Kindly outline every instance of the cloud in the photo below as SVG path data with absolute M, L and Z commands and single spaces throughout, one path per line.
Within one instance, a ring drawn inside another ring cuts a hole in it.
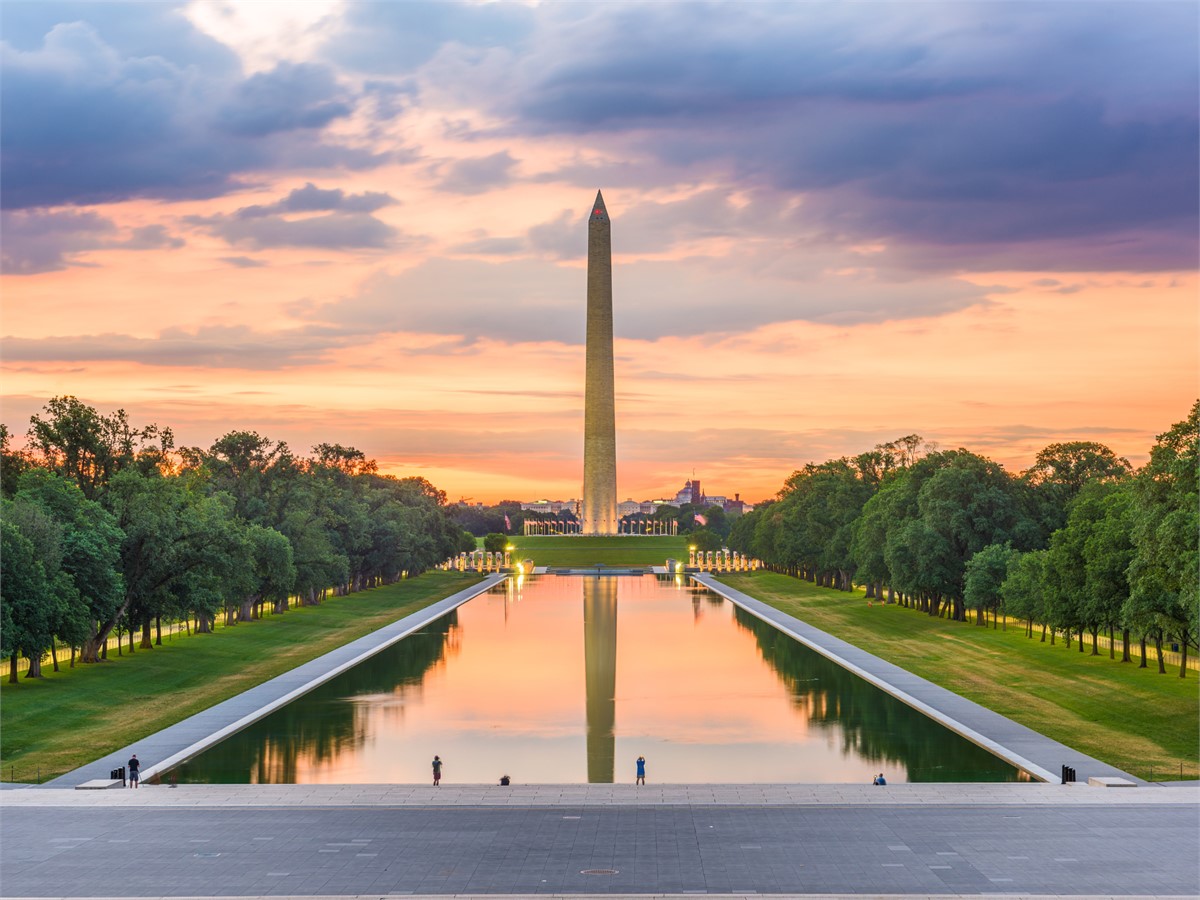
M 191 330 L 170 327 L 152 339 L 117 333 L 36 338 L 5 337 L 2 342 L 4 359 L 8 362 L 84 361 L 88 362 L 123 361 L 150 366 L 266 370 L 321 363 L 330 349 L 343 342 L 320 327 L 260 333 L 244 326 L 212 326 Z
M 224 262 L 229 265 L 239 268 L 252 268 L 263 267 L 268 264 L 265 260 L 242 256 L 232 256 L 230 257 L 219 257 L 220 261 Z
M 822 6 L 712 3 L 703 5 L 612 5 L 581 10 L 539 10 L 537 34 L 508 63 L 447 49 L 427 65 L 426 82 L 489 111 L 499 122 L 483 135 L 570 138 L 615 162 L 570 163 L 554 175 L 581 185 L 595 185 L 594 167 L 642 186 L 651 160 L 663 185 L 685 180 L 733 183 L 805 198 L 805 222 L 831 233 L 911 245 L 912 267 L 952 270 L 997 263 L 1037 269 L 1053 258 L 1063 268 L 1177 269 L 1194 266 L 1200 144 L 1197 52 L 1193 16 L 1181 5 L 928 4 L 919 15 L 901 5 Z
M 274 203 L 266 205 L 255 205 L 239 209 L 236 214 L 240 218 L 251 218 L 281 213 L 296 212 L 335 211 L 361 213 L 369 213 L 398 202 L 387 193 L 367 192 L 359 194 L 348 194 L 340 189 L 321 189 L 308 181 L 303 188 L 294 189 L 285 197 Z
M 446 166 L 439 187 L 446 192 L 471 195 L 484 193 L 492 189 L 508 185 L 512 180 L 511 170 L 517 163 L 506 150 L 484 157 L 459 160 Z
M 282 63 L 270 71 L 242 78 L 231 55 L 193 29 L 176 11 L 169 14 L 157 4 L 120 9 L 103 3 L 65 7 L 78 21 L 58 21 L 46 30 L 39 45 L 31 44 L 31 32 L 46 25 L 45 16 L 18 12 L 17 44 L 6 41 L 0 51 L 0 98 L 4 109 L 1 184 L 6 208 L 98 204 L 134 198 L 208 198 L 244 187 L 248 179 L 279 165 L 364 167 L 379 164 L 387 157 L 325 140 L 322 128 L 352 112 L 356 101 L 327 65 Z M 5 4 L 6 21 L 11 8 L 36 4 Z M 114 22 L 104 21 L 107 10 L 116 10 Z
M 322 128 L 336 119 L 348 116 L 354 107 L 348 92 L 338 84 L 331 69 L 321 65 L 281 62 L 270 72 L 257 73 L 237 86 L 231 99 L 217 111 L 216 120 L 218 127 L 240 137 L 260 137 L 280 132 Z
M 0 214 L 0 225 L 3 235 L 0 265 L 6 275 L 31 275 L 85 264 L 78 256 L 89 251 L 112 249 L 143 250 L 174 249 L 184 246 L 184 240 L 169 233 L 165 226 L 155 224 L 134 228 L 124 238 L 113 221 L 93 211 L 76 211 L 6 210 Z
M 338 250 L 359 249 L 380 249 L 395 245 L 401 237 L 399 230 L 374 217 L 371 212 L 397 202 L 389 194 L 374 192 L 348 194 L 340 189 L 320 189 L 310 182 L 273 203 L 243 207 L 230 214 L 184 217 L 187 223 L 201 228 L 236 246 L 245 246 L 258 250 L 279 247 L 307 247 Z
M 1001 290 L 948 278 L 885 279 L 866 271 L 804 276 L 784 268 L 774 275 L 757 271 L 760 261 L 746 257 L 718 262 L 699 257 L 679 260 L 633 260 L 614 273 L 614 327 L 617 337 L 653 340 L 661 337 L 740 332 L 775 322 L 802 320 L 831 324 L 851 324 L 937 315 L 987 301 L 988 296 Z M 499 263 L 477 260 L 432 258 L 400 274 L 380 273 L 368 279 L 354 295 L 328 305 L 296 307 L 293 313 L 334 330 L 365 334 L 393 331 L 455 335 L 465 340 L 556 341 L 575 345 L 584 341 L 585 270 L 529 259 Z
M 534 31 L 536 12 L 522 3 L 503 3 L 443 2 L 439 0 L 408 0 L 402 3 L 348 3 L 341 28 L 325 47 L 325 56 L 345 68 L 380 75 L 397 75 L 409 73 L 430 60 L 448 44 L 475 53 L 482 48 L 519 46 Z

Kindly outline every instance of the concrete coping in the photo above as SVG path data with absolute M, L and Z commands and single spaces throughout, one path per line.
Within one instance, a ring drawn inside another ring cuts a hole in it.
M 114 780 L 106 779 L 93 779 L 75 786 L 75 790 L 104 790 L 125 787 L 125 782 L 118 779 Z

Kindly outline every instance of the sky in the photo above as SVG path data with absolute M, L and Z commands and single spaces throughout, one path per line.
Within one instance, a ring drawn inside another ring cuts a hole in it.
M 423 475 L 456 500 L 574 498 L 582 483 L 586 217 L 600 188 L 612 221 L 619 497 L 671 497 L 694 472 L 708 493 L 770 498 L 793 469 L 916 432 L 942 448 L 966 447 L 1020 472 L 1052 441 L 1099 440 L 1137 464 L 1200 393 L 1197 251 L 1200 158 L 1198 8 L 1194 2 L 714 3 L 245 2 L 123 3 L 6 0 L 0 7 L 0 368 L 0 418 L 19 439 L 50 397 L 65 395 L 174 429 L 179 445 L 205 447 L 230 430 L 254 430 L 304 453 L 321 441 L 356 446 L 392 475 Z

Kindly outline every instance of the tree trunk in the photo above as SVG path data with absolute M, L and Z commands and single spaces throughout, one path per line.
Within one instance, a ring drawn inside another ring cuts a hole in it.
M 210 618 L 206 613 L 198 612 L 196 618 L 196 634 L 211 634 L 213 629 Z
M 887 589 L 887 601 L 889 604 L 893 602 L 893 589 L 891 584 L 889 582 Z
M 73 669 L 75 666 L 76 649 L 75 645 L 71 645 L 70 663 L 69 667 Z
M 1115 660 L 1115 637 L 1114 628 L 1111 624 L 1108 628 L 1108 637 L 1110 653 L 1110 660 Z
M 151 633 L 152 619 L 148 611 L 143 618 L 142 627 L 142 634 L 140 644 L 141 649 L 153 649 L 153 643 Z
M 1179 677 L 1186 678 L 1187 666 L 1188 642 L 1186 633 L 1183 633 L 1181 641 L 1181 659 Z
M 1056 640 L 1056 628 L 1049 628 L 1050 640 L 1050 645 L 1054 647 Z
M 53 671 L 58 673 L 60 670 L 57 655 L 57 649 L 55 640 L 52 634 L 51 639 L 51 655 Z
M 1138 668 L 1147 668 L 1147 657 L 1146 638 L 1143 633 L 1140 640 L 1140 648 L 1141 660 Z
M 41 653 L 34 652 L 28 656 L 29 662 L 29 667 L 26 676 L 27 679 L 39 678 L 43 677 L 41 670 Z
M 1094 628 L 1091 630 L 1092 644 L 1092 649 L 1091 656 L 1099 656 L 1098 645 L 1098 629 Z
M 18 684 L 17 665 L 17 652 L 14 650 L 10 657 L 8 684 Z
M 288 611 L 288 596 L 284 596 L 276 599 L 273 611 L 276 614 L 284 613 Z
M 866 585 L 865 599 L 876 599 L 876 591 L 874 582 L 868 581 Z
M 1083 653 L 1084 651 L 1084 629 L 1080 626 L 1079 633 L 1078 648 L 1078 652 Z
M 1158 666 L 1159 674 L 1165 674 L 1165 661 L 1163 655 L 1163 638 L 1162 631 L 1160 628 L 1155 636 L 1155 644 L 1158 660 Z
M 1131 662 L 1130 653 L 1130 632 L 1127 628 L 1122 631 L 1123 639 L 1123 650 L 1121 662 L 1126 663 Z
M 156 614 L 155 619 L 155 629 L 156 633 L 155 642 L 156 646 L 162 646 L 162 637 L 161 616 Z

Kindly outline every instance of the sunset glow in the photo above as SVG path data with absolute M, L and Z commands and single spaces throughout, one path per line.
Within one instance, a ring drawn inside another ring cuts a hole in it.
M 1020 471 L 1051 441 L 1098 440 L 1139 465 L 1157 434 L 1184 416 L 1197 393 L 1197 53 L 1194 8 L 1187 4 L 1028 4 L 838 5 L 275 3 L 199 0 L 190 4 L 3 4 L 3 421 L 18 440 L 47 399 L 60 394 L 174 428 L 180 445 L 207 446 L 230 429 L 256 430 L 303 453 L 322 440 L 356 446 L 395 475 L 423 475 L 456 500 L 577 496 L 581 482 L 586 220 L 599 187 L 613 222 L 619 497 L 671 495 L 694 470 L 709 491 L 754 501 L 773 495 L 794 468 L 915 432 L 943 447 L 965 446 Z

